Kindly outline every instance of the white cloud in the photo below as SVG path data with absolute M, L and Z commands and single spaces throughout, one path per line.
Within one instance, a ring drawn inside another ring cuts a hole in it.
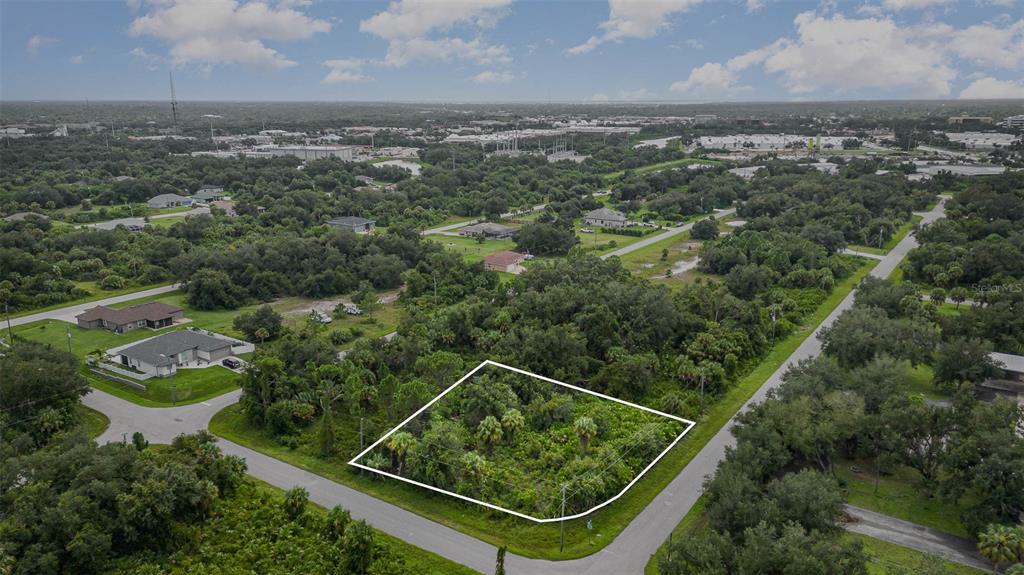
M 323 65 L 329 68 L 329 71 L 322 81 L 324 83 L 352 83 L 369 81 L 371 78 L 363 73 L 363 68 L 366 63 L 364 60 L 351 58 L 345 59 L 335 59 L 324 61 Z
M 510 83 L 516 79 L 516 75 L 511 72 L 505 71 L 495 71 L 487 70 L 475 75 L 472 79 L 475 83 L 482 84 L 497 84 Z
M 605 93 L 596 93 L 587 99 L 587 101 L 594 102 L 626 101 L 649 100 L 655 98 L 655 95 L 646 88 L 630 89 L 620 90 L 614 98 Z
M 685 44 L 689 47 L 693 49 L 703 49 L 704 47 L 702 43 L 698 40 L 692 38 L 685 40 Z
M 750 87 L 738 85 L 739 80 L 737 74 L 727 66 L 717 63 L 709 62 L 699 67 L 692 69 L 687 79 L 673 82 L 669 89 L 674 92 L 702 98 L 735 96 L 738 92 L 749 91 Z
M 511 0 L 455 0 L 439 4 L 420 0 L 399 0 L 390 3 L 385 11 L 376 14 L 360 23 L 360 31 L 372 34 L 388 41 L 388 50 L 383 63 L 394 66 L 402 66 L 414 60 L 443 60 L 464 59 L 480 64 L 511 61 L 508 49 L 504 46 L 488 44 L 478 36 L 470 40 L 453 36 L 430 37 L 435 33 L 447 33 L 457 27 L 467 27 L 478 31 L 493 28 L 506 13 Z
M 882 0 L 882 7 L 890 11 L 919 10 L 950 3 L 952 0 Z
M 27 44 L 27 50 L 29 53 L 34 55 L 38 53 L 41 48 L 54 44 L 59 41 L 55 38 L 49 37 L 37 34 L 34 34 L 29 40 Z
M 84 60 L 84 56 L 82 55 L 76 55 L 69 58 L 69 63 L 73 65 L 78 65 L 82 64 Z
M 669 27 L 669 17 L 677 13 L 685 12 L 703 0 L 609 0 L 609 18 L 598 26 L 602 32 L 592 36 L 583 43 L 568 49 L 568 53 L 577 55 L 586 53 L 607 42 L 620 42 L 626 39 L 640 39 L 652 37 Z
M 764 8 L 765 4 L 765 0 L 746 0 L 746 10 L 748 14 L 754 13 L 758 12 Z
M 132 56 L 141 61 L 146 68 L 151 71 L 156 70 L 166 64 L 166 59 L 161 56 L 147 52 L 146 50 L 140 47 L 136 47 L 129 52 Z
M 170 59 L 175 65 L 194 64 L 209 66 L 220 64 L 241 64 L 264 70 L 282 69 L 297 64 L 281 53 L 264 45 L 265 41 L 289 42 L 307 39 L 318 33 L 328 32 L 331 28 L 330 22 L 309 17 L 286 3 L 273 5 L 257 0 L 242 2 L 235 0 L 150 0 L 147 5 L 151 11 L 133 20 L 128 31 L 134 36 L 152 36 L 170 44 Z
M 1008 69 L 1019 69 L 1024 67 L 1024 19 L 1002 27 L 986 23 L 975 25 L 954 32 L 950 35 L 949 48 L 958 56 L 982 66 L 990 66 Z
M 986 77 L 977 80 L 972 83 L 960 93 L 960 99 L 1024 99 L 1024 82 L 1019 82 L 999 80 L 991 77 Z

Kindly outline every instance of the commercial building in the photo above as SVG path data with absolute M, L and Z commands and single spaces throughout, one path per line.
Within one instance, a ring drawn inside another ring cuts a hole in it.
M 332 219 L 326 223 L 333 227 L 349 230 L 358 233 L 369 233 L 374 229 L 375 221 L 359 217 L 351 216 L 345 216 Z
M 274 157 L 289 156 L 296 157 L 306 160 L 315 160 L 329 158 L 338 158 L 344 161 L 354 161 L 357 147 L 353 146 L 329 145 L 286 145 L 278 146 L 266 145 L 254 147 L 253 151 Z
M 949 124 L 960 125 L 968 125 L 991 124 L 993 120 L 992 117 L 976 116 L 955 116 L 948 118 Z
M 102 328 L 118 333 L 124 333 L 140 328 L 159 329 L 173 325 L 176 320 L 184 319 L 184 310 L 176 306 L 154 301 L 135 305 L 120 309 L 115 309 L 104 306 L 96 306 L 76 316 L 77 326 L 88 329 Z
M 219 361 L 231 355 L 233 342 L 230 340 L 189 330 L 179 330 L 151 338 L 117 352 L 117 359 L 123 365 L 147 374 L 163 377 L 173 375 L 179 367 L 199 367 Z
M 1016 116 L 1011 116 L 1004 119 L 1001 124 L 1005 127 L 1013 129 L 1024 129 L 1024 115 L 1014 115 Z

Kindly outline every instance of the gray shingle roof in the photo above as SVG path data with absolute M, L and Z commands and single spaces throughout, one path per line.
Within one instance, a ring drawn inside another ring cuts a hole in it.
M 341 217 L 335 218 L 327 222 L 329 225 L 344 226 L 362 226 L 375 223 L 375 220 L 371 220 L 359 217 L 351 216 Z
M 618 220 L 622 221 L 626 220 L 626 216 L 622 213 L 611 209 L 602 207 L 587 213 L 584 217 L 590 219 L 613 220 Z
M 991 359 L 1003 365 L 1003 369 L 1019 373 L 1024 373 L 1024 356 L 1003 353 L 993 352 L 989 354 Z
M 128 348 L 121 350 L 120 354 L 154 366 L 160 366 L 172 364 L 168 357 L 191 349 L 208 352 L 232 346 L 229 341 L 187 330 L 180 330 L 161 335 L 144 341 Z

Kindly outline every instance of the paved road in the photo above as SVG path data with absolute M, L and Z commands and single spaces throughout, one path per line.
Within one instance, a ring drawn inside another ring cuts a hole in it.
M 108 298 L 32 314 L 10 319 L 12 327 L 46 319 L 55 319 L 75 323 L 75 317 L 86 310 L 99 305 L 111 305 L 151 296 L 163 294 L 177 290 L 181 284 L 171 284 L 167 285 Z M 5 327 L 7 322 L 3 322 Z
M 973 542 L 950 534 L 858 507 L 847 505 L 846 512 L 853 521 L 846 525 L 846 529 L 852 532 L 895 543 L 925 553 L 941 557 L 949 561 L 986 571 L 991 568 L 991 564 L 978 553 Z
M 639 241 L 609 253 L 601 256 L 602 260 L 615 256 L 622 256 L 665 239 L 669 238 L 684 232 L 690 230 L 697 221 L 680 226 L 674 227 L 670 227 L 665 231 L 661 233 L 649 236 Z M 711 215 L 719 219 L 733 215 L 737 209 L 734 208 L 721 210 L 717 210 Z
M 878 260 L 884 260 L 885 256 L 877 254 L 866 252 L 854 250 L 849 248 L 844 248 L 842 253 L 855 256 Z
M 641 573 L 648 560 L 700 497 L 704 478 L 714 472 L 733 440 L 729 423 L 717 433 L 673 480 L 626 528 L 611 544 L 595 554 L 576 560 L 553 562 L 507 555 L 506 564 L 510 573 L 546 575 Z M 285 489 L 301 484 L 309 490 L 314 501 L 325 506 L 340 504 L 350 509 L 354 517 L 366 519 L 376 527 L 420 547 L 482 572 L 491 572 L 496 551 L 493 546 L 421 517 L 398 507 L 222 439 L 221 444 L 225 452 L 246 457 L 253 476 Z M 144 432 L 153 442 L 167 442 L 177 434 L 204 428 L 214 413 L 237 400 L 239 391 L 198 404 L 166 409 L 144 408 L 95 390 L 82 400 L 87 405 L 103 412 L 111 419 L 110 428 L 100 437 L 100 441 L 117 441 L 137 430 Z M 753 396 L 740 411 L 765 399 L 767 393 L 781 383 L 782 376 L 791 365 L 819 354 L 822 346 L 816 336 L 823 327 L 829 326 L 855 302 L 852 291 Z M 887 278 L 917 242 L 909 233 L 872 271 L 873 276 Z M 893 535 L 893 530 L 878 529 L 873 535 L 903 545 L 915 538 L 905 533 Z M 923 223 L 930 223 L 943 216 L 943 202 L 924 215 Z
M 430 235 L 453 231 L 483 221 L 482 219 L 474 219 L 442 226 L 421 231 L 421 235 Z M 532 213 L 543 210 L 548 204 L 545 203 L 534 206 L 524 213 Z M 520 215 L 525 212 L 509 212 L 501 214 L 501 218 L 508 218 Z
M 142 217 L 129 217 L 88 224 L 86 227 L 108 230 L 113 230 L 119 225 L 129 226 L 134 225 L 145 226 L 146 220 Z M 198 207 L 187 211 L 171 213 L 160 214 L 149 216 L 149 220 L 202 215 L 211 213 L 209 207 Z

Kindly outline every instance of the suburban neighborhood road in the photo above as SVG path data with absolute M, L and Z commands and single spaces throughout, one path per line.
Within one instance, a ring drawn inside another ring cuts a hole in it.
M 124 294 L 108 298 L 32 314 L 10 319 L 11 326 L 16 326 L 47 319 L 55 319 L 75 323 L 75 317 L 88 309 L 100 305 L 112 305 L 142 298 L 171 292 L 179 289 L 180 284 L 171 284 L 163 286 Z
M 113 230 L 119 225 L 129 226 L 134 225 L 145 226 L 147 222 L 145 218 L 141 217 L 128 217 L 87 224 L 86 227 L 108 230 Z M 149 216 L 149 220 L 192 216 L 210 214 L 210 207 L 198 207 L 187 211 L 160 214 Z
M 670 227 L 664 232 L 647 237 L 639 241 L 609 253 L 601 256 L 602 259 L 607 259 L 614 256 L 622 256 L 665 239 L 669 238 L 691 229 L 697 221 L 675 227 Z M 716 210 L 711 216 L 718 219 L 730 216 L 735 213 L 736 208 L 728 208 L 730 209 Z
M 608 546 L 593 555 L 569 561 L 547 561 L 507 555 L 506 563 L 509 573 L 544 575 L 613 575 L 642 573 L 647 562 L 700 497 L 704 478 L 713 473 L 733 441 L 730 422 L 715 435 L 674 479 Z M 225 452 L 246 458 L 251 475 L 281 488 L 305 486 L 314 502 L 327 507 L 340 504 L 349 509 L 354 517 L 368 520 L 375 527 L 415 545 L 484 573 L 493 570 L 496 547 L 373 497 L 222 439 L 219 443 Z M 142 407 L 95 390 L 83 399 L 85 404 L 106 414 L 112 423 L 98 441 L 121 441 L 140 430 L 153 442 L 166 443 L 179 434 L 205 429 L 214 413 L 239 400 L 240 390 L 193 405 L 159 409 Z M 740 410 L 764 400 L 768 392 L 780 384 L 783 375 L 791 365 L 819 354 L 822 347 L 816 335 L 853 305 L 855 292 L 851 292 Z M 870 535 L 929 553 L 935 553 L 937 539 L 919 536 L 891 523 L 886 528 L 872 527 L 866 516 L 850 513 L 862 521 L 850 525 L 851 530 L 871 531 Z M 872 269 L 871 275 L 887 278 L 917 242 L 909 234 Z M 944 200 L 924 215 L 923 224 L 930 223 L 943 216 Z M 672 229 L 679 234 L 685 226 Z

